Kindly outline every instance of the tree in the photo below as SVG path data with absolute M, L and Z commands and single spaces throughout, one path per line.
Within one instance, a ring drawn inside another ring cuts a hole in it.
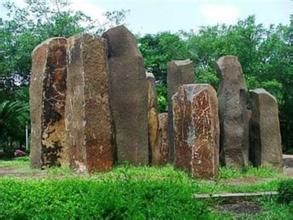
M 186 42 L 182 40 L 178 34 L 174 34 L 167 32 L 163 32 L 155 35 L 148 34 L 138 39 L 139 44 L 139 48 L 144 58 L 146 68 L 153 73 L 157 81 L 157 91 L 159 111 L 163 112 L 167 110 L 167 88 L 166 90 L 167 62 L 174 60 L 186 59 L 190 58 L 190 53 L 188 52 Z
M 6 1 L 2 4 L 7 10 L 7 16 L 0 18 L 0 101 L 2 116 L 7 114 L 12 117 L 4 117 L 0 118 L 2 125 L 2 131 L 0 137 L 0 142 L 7 142 L 7 140 L 22 141 L 23 135 L 23 128 L 24 124 L 19 122 L 25 120 L 27 124 L 30 117 L 23 117 L 22 106 L 28 107 L 28 89 L 31 65 L 31 54 L 34 48 L 43 41 L 52 37 L 67 37 L 84 32 L 88 32 L 98 35 L 108 27 L 121 24 L 125 19 L 127 11 L 123 10 L 119 11 L 105 12 L 106 22 L 102 23 L 89 17 L 81 11 L 74 11 L 70 9 L 70 4 L 65 0 L 57 0 L 53 1 L 41 0 L 27 0 L 24 8 L 17 7 L 12 1 Z M 10 132 L 13 127 L 15 128 L 12 133 Z M 14 117 L 15 121 L 12 120 Z
M 16 101 L 5 101 L 1 103 L 0 104 L 0 140 L 6 142 L 6 145 L 2 146 L 4 147 L 4 151 L 11 151 L 13 142 L 17 141 L 20 145 L 24 143 L 25 139 L 25 127 L 26 125 L 29 120 L 29 108 L 28 103 L 24 102 Z M 9 145 L 10 149 L 7 148 Z M 2 142 L 1 145 L 3 144 Z
M 222 55 L 237 55 L 242 66 L 245 78 L 249 89 L 260 88 L 264 88 L 274 95 L 277 99 L 279 104 L 281 120 L 286 121 L 288 130 L 293 130 L 293 91 L 291 88 L 293 84 L 292 53 L 292 45 L 293 15 L 291 17 L 289 26 L 283 25 L 276 26 L 272 25 L 266 29 L 262 24 L 256 24 L 254 16 L 249 16 L 247 19 L 241 20 L 235 25 L 221 25 L 202 27 L 197 33 L 191 32 L 183 32 L 175 34 L 165 33 L 144 36 L 139 39 L 141 52 L 144 56 L 146 66 L 152 69 L 157 79 L 166 82 L 166 63 L 174 59 L 182 59 L 191 58 L 194 62 L 196 68 L 195 73 L 197 82 L 202 83 L 209 83 L 217 89 L 219 82 L 219 78 L 216 72 L 215 63 Z M 293 140 L 293 134 L 288 132 L 287 139 Z M 159 91 L 164 91 L 165 82 L 160 87 Z M 162 95 L 166 95 L 166 93 L 158 93 Z
M 26 0 L 26 7 L 22 8 L 17 7 L 13 2 L 7 1 L 3 5 L 8 11 L 7 18 L 2 18 L 0 25 L 0 81 L 13 81 L 10 84 L 6 82 L 6 86 L 2 84 L 5 88 L 14 86 L 18 84 L 23 85 L 27 85 L 29 80 L 31 64 L 31 53 L 38 44 L 47 39 L 53 37 L 66 37 L 85 32 L 90 32 L 94 34 L 97 34 L 104 30 L 107 26 L 111 26 L 115 21 L 115 25 L 121 24 L 124 21 L 127 11 L 124 10 L 120 11 L 106 12 L 105 15 L 108 20 L 104 23 L 92 19 L 80 11 L 71 11 L 69 2 L 64 0 L 57 0 L 52 3 L 51 1 L 41 0 Z M 17 79 L 18 83 L 13 82 Z

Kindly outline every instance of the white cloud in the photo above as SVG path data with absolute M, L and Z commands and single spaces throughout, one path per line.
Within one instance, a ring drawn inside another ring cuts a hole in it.
M 237 20 L 240 16 L 240 11 L 238 7 L 233 5 L 229 5 L 211 4 L 205 4 L 200 7 L 200 13 L 206 23 L 211 24 L 223 23 L 230 24 L 236 22 Z
M 105 11 L 102 7 L 98 6 L 97 3 L 92 3 L 91 1 L 87 0 L 82 0 L 84 1 L 78 0 L 72 0 L 71 3 L 70 8 L 76 11 L 81 11 L 92 18 L 92 19 L 97 20 L 101 23 L 107 22 L 106 21 L 106 19 L 104 15 Z

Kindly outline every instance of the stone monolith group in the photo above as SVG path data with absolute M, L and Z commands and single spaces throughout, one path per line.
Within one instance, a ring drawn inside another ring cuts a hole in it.
M 168 113 L 160 113 L 157 106 L 156 80 L 153 74 L 145 70 L 143 57 L 139 50 L 134 36 L 124 25 L 107 30 L 101 37 L 86 34 L 65 38 L 51 38 L 37 46 L 32 54 L 32 72 L 30 86 L 31 131 L 31 161 L 32 167 L 45 169 L 54 166 L 70 167 L 79 173 L 111 170 L 115 164 L 128 163 L 132 165 L 149 165 L 158 166 L 170 163 L 197 178 L 212 178 L 217 176 L 220 164 L 231 167 L 240 168 L 248 165 L 282 167 L 282 153 L 277 100 L 264 89 L 247 90 L 241 66 L 236 56 L 223 56 L 216 62 L 220 80 L 218 93 L 210 84 L 195 83 L 195 69 L 192 60 L 172 60 L 167 65 L 168 109 Z

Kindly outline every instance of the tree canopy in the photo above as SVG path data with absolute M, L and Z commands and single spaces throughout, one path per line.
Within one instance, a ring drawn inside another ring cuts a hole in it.
M 164 32 L 155 34 L 148 34 L 137 37 L 139 47 L 143 55 L 146 69 L 154 73 L 157 81 L 158 95 L 158 100 L 161 111 L 166 111 L 167 102 L 166 93 L 167 62 L 176 59 L 192 59 L 196 68 L 195 74 L 197 82 L 211 83 L 217 89 L 219 82 L 219 78 L 216 72 L 215 63 L 222 55 L 238 55 L 249 89 L 263 87 L 277 97 L 279 103 L 281 119 L 286 121 L 288 129 L 293 130 L 293 94 L 292 85 L 293 77 L 292 60 L 293 16 L 291 16 L 289 25 L 272 25 L 268 27 L 256 23 L 253 15 L 233 25 L 221 25 L 202 27 L 196 32 L 188 31 L 181 31 L 177 33 Z M 0 101 L 5 108 L 10 105 L 5 101 L 21 103 L 26 106 L 28 102 L 28 88 L 31 65 L 31 52 L 37 45 L 48 38 L 60 36 L 66 37 L 85 32 L 99 35 L 108 28 L 123 23 L 127 15 L 127 10 L 105 12 L 105 22 L 93 19 L 82 12 L 71 10 L 70 5 L 66 0 L 47 1 L 43 0 L 27 0 L 24 8 L 17 7 L 12 1 L 5 1 L 4 5 L 8 14 L 0 19 Z M 287 139 L 293 139 L 292 134 L 288 134 Z

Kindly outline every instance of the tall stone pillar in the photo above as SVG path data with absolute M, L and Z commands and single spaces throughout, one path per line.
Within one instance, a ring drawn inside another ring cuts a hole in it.
M 172 61 L 168 63 L 167 68 L 167 77 L 168 99 L 168 136 L 169 134 L 168 141 L 169 153 L 168 158 L 169 162 L 173 163 L 174 157 L 174 145 L 173 126 L 172 97 L 177 91 L 180 86 L 184 84 L 189 84 L 194 82 L 194 66 L 191 60 L 177 60 L 176 61 Z
M 175 149 L 174 153 L 175 159 L 175 166 L 190 172 L 193 177 L 208 178 L 214 177 L 218 174 L 219 160 L 219 128 L 218 107 L 218 103 L 216 91 L 209 84 L 189 84 L 179 87 L 178 92 L 173 97 L 173 112 L 174 134 Z
M 251 102 L 251 109 L 252 111 L 250 127 L 250 139 L 251 143 L 250 148 L 250 154 L 252 162 L 256 166 L 272 166 L 278 168 L 282 168 L 282 154 L 281 137 L 279 123 L 278 111 L 278 107 L 277 100 L 270 93 L 263 89 L 256 89 L 251 91 L 250 90 Z
M 217 61 L 219 76 L 220 74 L 220 84 L 218 92 L 219 106 L 220 124 L 221 136 L 220 140 L 221 150 L 221 161 L 227 166 L 240 168 L 244 166 L 247 159 L 243 157 L 248 157 L 247 150 L 247 135 L 246 130 L 248 121 L 246 119 L 246 96 L 247 90 L 241 66 L 236 56 L 223 56 Z
M 67 83 L 66 114 L 66 151 L 69 158 L 69 164 L 80 172 L 106 171 L 112 168 L 114 158 L 114 154 L 112 126 L 112 119 L 110 110 L 109 95 L 109 76 L 107 52 L 107 46 L 104 39 L 85 34 L 77 37 L 72 37 L 68 39 L 68 70 Z
M 155 78 L 153 74 L 148 72 L 146 72 L 146 77 L 148 85 L 148 136 L 150 155 L 150 161 L 152 165 L 158 165 L 160 155 L 158 143 L 158 134 L 159 124 L 157 108 L 157 98 L 155 84 Z
M 66 81 L 67 70 L 66 69 L 66 52 L 67 40 L 64 38 L 51 38 L 42 43 L 35 48 L 32 54 L 32 71 L 30 85 L 30 99 L 31 121 L 31 159 L 32 167 L 37 168 L 44 168 L 54 166 L 61 166 L 64 162 L 65 129 L 64 112 L 65 114 Z
M 158 141 L 159 155 L 157 164 L 159 165 L 163 165 L 167 164 L 168 160 L 168 150 L 169 152 L 168 143 L 168 113 L 160 113 L 158 116 L 159 123 L 158 136 Z
M 107 39 L 108 45 L 109 66 L 110 70 L 110 91 L 111 97 L 110 101 L 114 124 L 115 134 L 115 140 L 117 151 L 117 156 L 118 162 L 122 162 L 127 161 L 134 165 L 142 164 L 140 165 L 149 164 L 148 128 L 148 115 L 147 111 L 148 99 L 148 89 L 147 82 L 145 78 L 145 72 L 143 58 L 137 46 L 135 38 L 124 26 L 119 26 L 109 30 L 103 34 L 103 38 Z

